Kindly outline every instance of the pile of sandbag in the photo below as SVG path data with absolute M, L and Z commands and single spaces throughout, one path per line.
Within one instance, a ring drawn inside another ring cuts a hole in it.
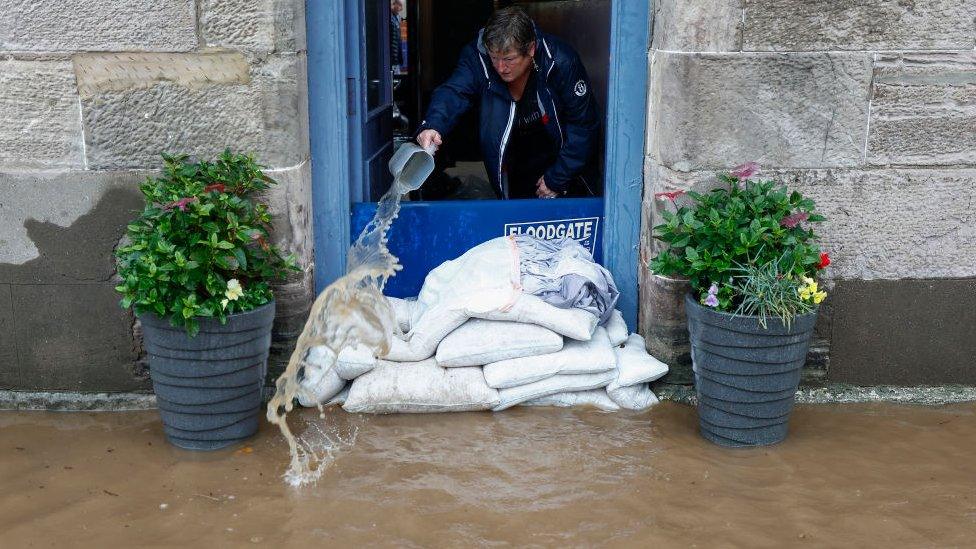
M 642 337 L 629 333 L 620 313 L 612 309 L 617 297 L 611 280 L 598 280 L 603 267 L 588 269 L 589 254 L 574 242 L 547 247 L 506 237 L 489 241 L 432 270 L 416 300 L 390 299 L 399 330 L 387 355 L 379 359 L 363 346 L 344 349 L 337 358 L 325 347 L 315 348 L 306 358 L 306 370 L 299 399 L 302 405 L 341 403 L 346 411 L 373 413 L 503 410 L 516 405 L 592 406 L 605 410 L 643 410 L 658 402 L 648 383 L 666 374 L 667 366 L 647 354 Z M 547 263 L 532 253 L 545 247 Z

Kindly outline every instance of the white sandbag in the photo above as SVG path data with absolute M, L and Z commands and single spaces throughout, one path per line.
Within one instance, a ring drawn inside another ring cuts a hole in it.
M 658 403 L 658 399 L 651 389 L 648 383 L 641 383 L 629 386 L 619 386 L 612 382 L 606 389 L 606 393 L 611 400 L 620 407 L 628 410 L 643 411 Z
M 618 411 L 622 408 L 612 400 L 604 389 L 592 389 L 594 390 L 558 393 L 535 399 L 522 403 L 521 406 L 560 407 L 593 407 L 605 411 Z
M 327 407 L 336 405 L 340 406 L 344 404 L 348 396 L 349 390 L 349 384 L 347 384 L 345 388 L 322 405 L 323 407 Z
M 399 363 L 379 360 L 376 368 L 353 381 L 343 408 L 348 412 L 371 413 L 416 413 L 488 410 L 500 402 L 498 391 L 487 386 L 480 368 L 475 367 L 446 369 L 437 365 L 433 358 L 421 362 Z
M 342 390 L 346 384 L 346 380 L 342 379 L 337 373 L 334 354 L 327 346 L 316 346 L 309 350 L 303 364 L 304 375 L 300 381 L 297 396 L 300 404 L 305 407 L 312 407 L 328 401 Z
M 470 319 L 448 335 L 440 343 L 435 354 L 437 363 L 443 367 L 479 366 L 501 360 L 549 354 L 560 350 L 564 346 L 563 337 L 550 330 L 537 325 L 513 322 Z
M 668 371 L 668 366 L 647 353 L 643 337 L 636 333 L 630 335 L 623 346 L 613 348 L 617 358 L 617 376 L 615 383 L 618 388 L 653 381 L 665 375 Z
M 537 297 L 525 294 L 518 294 L 514 297 L 507 291 L 496 290 L 473 296 L 459 297 L 453 301 L 438 305 L 426 311 L 412 326 L 411 331 L 402 338 L 393 337 L 390 353 L 384 359 L 394 361 L 421 361 L 433 356 L 438 344 L 449 334 L 470 318 L 517 322 L 541 326 L 559 334 L 577 340 L 590 340 L 596 327 L 597 318 L 589 312 L 577 309 L 561 309 L 548 304 Z
M 373 369 L 377 363 L 377 359 L 374 355 L 373 351 L 367 347 L 362 345 L 355 345 L 357 346 L 343 348 L 340 352 L 336 365 L 336 371 L 340 378 L 347 380 L 353 380 Z
M 527 294 L 520 294 L 517 299 L 510 307 L 486 310 L 482 312 L 471 310 L 471 317 L 493 320 L 501 320 L 527 323 L 542 326 L 569 338 L 581 341 L 590 340 L 598 322 L 597 317 L 591 313 L 584 310 L 572 308 L 565 309 L 554 306 L 533 295 Z
M 414 299 L 402 299 L 394 297 L 387 297 L 388 302 L 389 301 L 399 328 L 402 334 L 409 332 L 411 327 L 413 310 L 416 300 Z
M 484 375 L 489 386 L 500 389 L 513 387 L 541 380 L 559 374 L 580 374 L 606 372 L 616 368 L 616 356 L 609 342 L 606 328 L 598 327 L 589 341 L 567 340 L 562 349 L 553 353 L 539 356 L 516 358 L 487 363 L 484 367 Z
M 587 374 L 557 375 L 535 382 L 515 387 L 498 390 L 500 402 L 492 408 L 494 412 L 503 410 L 526 401 L 558 393 L 594 389 L 604 387 L 616 377 L 616 372 L 611 370 L 607 372 Z
M 475 308 L 496 309 L 514 301 L 521 293 L 521 279 L 518 256 L 518 248 L 513 239 L 508 237 L 498 237 L 473 247 L 456 259 L 444 262 L 428 273 L 413 309 L 413 327 L 430 311 L 437 307 L 459 308 L 451 303 Z
M 628 328 L 619 310 L 614 310 L 611 315 L 605 326 L 612 346 L 618 346 L 622 344 L 627 340 L 629 333 Z

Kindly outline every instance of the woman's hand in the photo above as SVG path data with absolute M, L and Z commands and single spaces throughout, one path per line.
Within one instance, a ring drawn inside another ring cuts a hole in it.
M 546 187 L 544 176 L 539 178 L 536 185 L 537 188 L 536 193 L 539 198 L 556 198 L 559 194 Z
M 416 140 L 420 146 L 432 154 L 436 151 L 436 149 L 442 145 L 442 138 L 440 133 L 433 129 L 428 129 L 419 133 Z

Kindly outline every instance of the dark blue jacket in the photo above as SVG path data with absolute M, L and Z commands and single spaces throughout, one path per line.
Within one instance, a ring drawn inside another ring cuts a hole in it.
M 577 53 L 569 46 L 557 38 L 537 30 L 535 59 L 537 67 L 538 100 L 547 121 L 546 127 L 554 141 L 561 144 L 557 161 L 544 174 L 547 186 L 555 192 L 563 191 L 570 180 L 581 172 L 588 162 L 595 147 L 599 130 L 597 111 L 589 80 Z M 449 79 L 434 91 L 425 119 L 418 130 L 435 129 L 444 136 L 451 131 L 463 113 L 473 106 L 476 100 L 480 102 L 480 141 L 484 160 L 489 177 L 500 194 L 502 165 L 516 110 L 516 104 L 505 83 L 493 68 L 480 36 L 463 49 L 456 69 Z

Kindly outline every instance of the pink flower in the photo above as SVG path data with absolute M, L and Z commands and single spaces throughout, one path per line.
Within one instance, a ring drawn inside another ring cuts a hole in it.
M 797 226 L 802 222 L 806 221 L 809 217 L 809 214 L 805 212 L 799 212 L 785 217 L 780 221 L 780 225 L 787 228 L 793 228 Z
M 717 296 L 718 289 L 717 285 L 713 283 L 708 290 L 708 294 L 703 303 L 707 306 L 712 307 L 718 307 L 719 303 Z
M 679 196 L 683 195 L 687 191 L 681 190 L 670 192 L 663 192 L 655 193 L 654 195 L 656 199 L 662 200 L 666 199 L 674 202 Z
M 731 172 L 731 175 L 739 179 L 744 179 L 748 178 L 754 174 L 759 170 L 759 165 L 755 162 L 748 162 L 734 168 Z
M 184 198 L 170 203 L 164 206 L 164 210 L 170 210 L 177 207 L 180 211 L 185 212 L 188 205 L 189 204 L 196 201 L 198 199 L 195 197 L 184 197 Z

